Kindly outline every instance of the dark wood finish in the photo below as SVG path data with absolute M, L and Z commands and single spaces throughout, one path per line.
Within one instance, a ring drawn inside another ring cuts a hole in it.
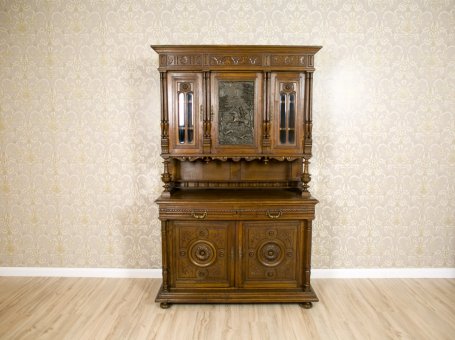
M 163 193 L 157 201 L 162 228 L 163 283 L 156 299 L 166 309 L 173 303 L 244 303 L 285 302 L 300 303 L 303 308 L 310 308 L 318 299 L 310 284 L 312 222 L 318 201 L 311 197 L 309 165 L 312 149 L 312 75 L 314 71 L 314 55 L 321 47 L 315 46 L 151 46 L 159 55 L 159 69 L 161 76 L 161 136 L 163 164 Z

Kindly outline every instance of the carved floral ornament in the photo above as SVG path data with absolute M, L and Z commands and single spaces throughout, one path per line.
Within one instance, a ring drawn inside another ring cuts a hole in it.
M 210 65 L 262 65 L 261 58 L 261 56 L 220 56 L 216 55 L 218 56 L 210 56 Z
M 287 93 L 293 92 L 294 90 L 294 83 L 284 83 L 283 86 L 283 91 Z
M 186 92 L 191 91 L 191 83 L 183 82 L 185 83 L 180 83 L 179 86 L 179 91 L 182 92 Z

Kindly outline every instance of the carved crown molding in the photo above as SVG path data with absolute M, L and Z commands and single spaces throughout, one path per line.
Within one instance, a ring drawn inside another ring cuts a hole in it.
M 292 67 L 296 69 L 314 71 L 314 54 L 321 48 L 318 46 L 235 46 L 235 48 L 230 46 L 213 46 L 209 45 L 191 46 L 182 46 L 164 45 L 151 47 L 160 55 L 159 62 L 161 69 L 172 69 L 198 67 L 210 69 L 215 69 L 228 67 L 233 68 L 250 67 L 267 67 L 279 69 Z

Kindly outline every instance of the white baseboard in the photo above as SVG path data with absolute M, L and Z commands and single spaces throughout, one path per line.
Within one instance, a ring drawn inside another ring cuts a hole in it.
M 161 269 L 139 269 L 117 268 L 70 268 L 48 267 L 0 267 L 0 276 L 20 276 L 43 277 L 88 277 L 111 278 L 162 278 L 162 273 Z
M 312 269 L 311 273 L 311 277 L 315 279 L 324 278 L 399 278 L 455 278 L 455 268 L 347 268 L 345 269 Z
M 0 267 L 0 276 L 17 276 L 40 277 L 88 277 L 123 278 L 161 278 L 162 274 L 161 269 L 139 269 L 117 268 L 69 268 L 47 267 Z M 315 279 L 330 278 L 455 278 L 455 268 L 357 268 L 349 269 L 312 269 L 312 273 L 311 277 Z

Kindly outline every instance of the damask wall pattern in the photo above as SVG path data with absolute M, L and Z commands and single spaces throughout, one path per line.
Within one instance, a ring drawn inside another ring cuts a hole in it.
M 114 0 L 0 0 L 0 266 L 115 267 L 160 268 L 160 227 L 154 200 L 161 191 L 160 175 L 162 168 L 159 152 L 159 80 L 157 55 L 149 48 L 150 44 L 279 44 L 324 45 L 315 60 L 317 70 L 314 80 L 314 154 L 311 166 L 313 195 L 320 200 L 314 225 L 313 268 L 406 267 L 455 267 L 455 2 L 451 0 L 332 0 L 163 1 L 159 0 L 126 1 Z

